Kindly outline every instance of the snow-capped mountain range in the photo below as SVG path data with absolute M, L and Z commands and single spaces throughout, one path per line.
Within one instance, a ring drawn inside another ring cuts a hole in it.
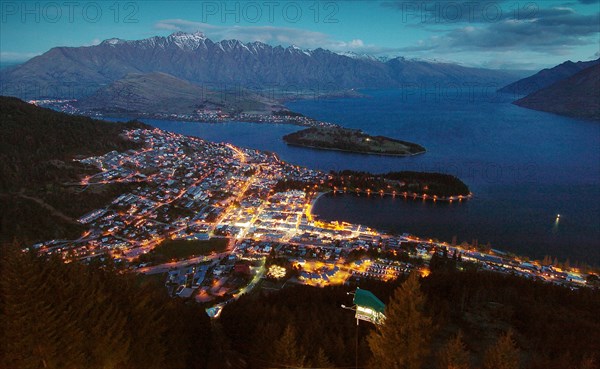
M 1 93 L 25 98 L 53 97 L 58 98 L 74 98 L 91 95 L 100 88 L 122 78 L 131 73 L 165 73 L 194 84 L 203 85 L 213 89 L 245 88 L 258 89 L 336 91 L 355 88 L 397 88 L 409 83 L 430 86 L 448 83 L 495 83 L 500 87 L 517 79 L 518 74 L 508 71 L 504 71 L 470 68 L 454 64 L 409 60 L 399 57 L 390 60 L 354 53 L 337 53 L 324 49 L 304 50 L 294 46 L 273 46 L 260 42 L 244 43 L 238 40 L 225 40 L 214 42 L 200 32 L 192 33 L 177 32 L 165 37 L 157 36 L 139 40 L 108 39 L 95 46 L 77 47 L 56 47 L 16 67 L 0 71 Z

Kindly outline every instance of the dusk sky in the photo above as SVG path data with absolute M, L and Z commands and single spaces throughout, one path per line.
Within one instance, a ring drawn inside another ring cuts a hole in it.
M 165 36 L 176 31 L 200 31 L 215 42 L 224 39 L 238 39 L 245 42 L 260 41 L 273 45 L 292 45 L 312 49 L 320 47 L 338 52 L 347 51 L 383 56 L 395 56 L 455 62 L 466 65 L 493 68 L 538 69 L 555 65 L 567 60 L 591 60 L 599 57 L 600 31 L 600 0 L 544 1 L 397 1 L 393 2 L 341 1 L 325 2 L 297 1 L 217 2 L 208 1 L 86 2 L 57 2 L 1 1 L 0 60 L 3 64 L 21 62 L 57 46 L 91 46 L 109 38 L 140 39 L 157 35 Z

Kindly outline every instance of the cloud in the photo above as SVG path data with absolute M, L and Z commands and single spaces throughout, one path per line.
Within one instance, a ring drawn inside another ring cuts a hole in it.
M 600 13 L 589 15 L 582 15 L 566 8 L 555 8 L 542 10 L 534 17 L 530 19 L 505 19 L 495 23 L 485 24 L 477 23 L 465 25 L 444 31 L 418 43 L 402 49 L 404 51 L 424 51 L 436 49 L 438 51 L 488 51 L 509 50 L 536 51 L 542 53 L 556 55 L 565 55 L 576 46 L 587 45 L 597 43 L 597 37 L 600 32 Z
M 98 38 L 95 38 L 89 42 L 82 45 L 83 46 L 93 46 L 98 45 L 103 41 Z
M 364 47 L 364 44 L 362 40 L 358 39 L 353 39 L 349 44 L 350 46 L 355 47 Z
M 584 45 L 594 42 L 587 37 L 598 32 L 598 23 L 589 23 L 594 17 L 580 21 L 569 19 L 538 19 L 530 21 L 506 21 L 486 27 L 465 27 L 453 30 L 446 36 L 450 47 L 456 47 L 468 49 L 498 49 L 518 47 L 524 47 L 536 49 L 543 48 L 552 51 L 558 49 L 569 49 L 575 45 Z
M 283 27 L 267 26 L 218 26 L 206 23 L 191 21 L 183 19 L 164 19 L 154 24 L 155 29 L 173 31 L 183 31 L 188 32 L 201 31 L 208 37 L 216 41 L 227 39 L 235 39 L 246 42 L 260 41 L 266 43 L 283 43 L 290 44 L 296 41 L 301 42 L 312 47 L 326 41 L 330 42 L 327 35 L 322 33 L 313 31 Z
M 455 24 L 421 23 L 414 22 L 408 26 L 420 29 L 428 35 L 419 41 L 401 48 L 400 52 L 413 57 L 443 56 L 450 59 L 460 60 L 471 66 L 479 66 L 496 69 L 535 69 L 548 60 L 563 60 L 583 57 L 572 55 L 579 48 L 597 44 L 600 33 L 600 13 L 589 15 L 580 14 L 571 8 L 563 6 L 551 8 L 539 9 L 529 17 L 516 18 L 512 16 L 505 16 L 497 22 L 482 22 L 478 19 L 471 22 L 459 22 Z M 469 59 L 477 61 L 471 63 Z
M 598 41 L 593 37 L 588 37 L 600 33 L 600 19 L 598 15 L 589 16 L 577 15 L 564 16 L 540 18 L 524 21 L 513 21 L 509 20 L 485 27 L 456 29 L 448 34 L 449 40 L 449 46 L 453 47 L 483 49 L 497 49 L 519 47 L 543 50 L 553 53 L 564 50 L 570 50 L 573 46 L 590 44 Z
M 221 26 L 181 19 L 166 19 L 161 20 L 154 24 L 154 28 L 159 30 L 192 32 L 201 31 L 208 37 L 214 41 L 218 41 L 228 39 L 235 39 L 244 42 L 250 42 L 259 41 L 267 44 L 288 46 L 293 45 L 303 48 L 310 49 L 323 48 L 335 51 L 351 51 L 359 53 L 381 54 L 396 51 L 398 49 L 385 48 L 369 44 L 365 44 L 363 40 L 359 39 L 353 39 L 349 41 L 344 41 L 332 39 L 329 35 L 320 32 L 294 28 L 271 26 Z
M 576 12 L 568 5 L 543 8 L 534 2 L 517 3 L 507 0 L 485 1 L 466 1 L 462 2 L 452 1 L 427 0 L 419 2 L 413 1 L 385 2 L 380 4 L 384 7 L 398 11 L 401 22 L 408 26 L 414 26 L 429 27 L 433 25 L 441 26 L 453 24 L 469 23 L 473 24 L 482 23 L 492 24 L 507 20 L 530 20 L 538 18 L 572 15 Z

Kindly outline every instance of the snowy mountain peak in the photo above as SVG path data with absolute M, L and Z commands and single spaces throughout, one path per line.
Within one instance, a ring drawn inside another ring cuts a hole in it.
M 187 33 L 179 31 L 172 34 L 167 37 L 167 41 L 172 43 L 176 45 L 180 48 L 186 50 L 191 50 L 196 49 L 206 41 L 207 39 L 203 33 L 198 31 L 193 33 Z
M 311 56 L 311 51 L 308 49 L 304 49 L 304 50 L 297 46 L 293 44 L 286 48 L 286 51 L 288 51 L 291 53 L 303 54 L 309 56 Z
M 198 31 L 191 33 L 187 33 L 182 31 L 178 31 L 178 32 L 173 33 L 169 36 L 170 38 L 187 39 L 197 39 L 201 40 L 206 39 L 206 37 L 203 32 L 199 31 Z
M 385 56 L 383 56 L 377 57 L 369 54 L 363 53 L 358 53 L 351 51 L 347 51 L 343 52 L 337 52 L 338 55 L 349 57 L 353 59 L 364 60 L 369 60 L 376 61 L 385 62 L 389 60 L 389 57 Z

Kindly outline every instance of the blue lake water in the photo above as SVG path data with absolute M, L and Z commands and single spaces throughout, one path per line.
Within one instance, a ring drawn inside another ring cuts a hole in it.
M 408 158 L 371 156 L 288 146 L 281 140 L 281 136 L 299 129 L 293 126 L 244 123 L 228 123 L 210 124 L 147 120 L 149 124 L 171 131 L 278 153 L 282 159 L 297 164 L 324 170 L 352 169 L 379 172 L 407 170 L 434 171 L 454 174 L 467 183 L 476 196 L 471 201 L 449 204 L 351 195 L 322 197 L 313 210 L 322 219 L 337 219 L 360 223 L 380 229 L 450 240 L 455 234 L 461 242 L 476 239 L 481 243 L 491 242 L 494 247 L 540 258 L 547 254 L 563 259 L 579 260 L 600 265 L 600 124 L 567 118 L 521 108 L 510 104 L 512 98 L 481 90 L 470 93 L 443 92 L 387 91 L 364 91 L 365 98 L 305 100 L 288 103 L 290 109 L 321 120 L 338 123 L 346 127 L 362 129 L 371 134 L 378 134 L 415 142 L 428 148 L 426 154 Z M 560 222 L 555 222 L 557 213 L 561 215 Z

